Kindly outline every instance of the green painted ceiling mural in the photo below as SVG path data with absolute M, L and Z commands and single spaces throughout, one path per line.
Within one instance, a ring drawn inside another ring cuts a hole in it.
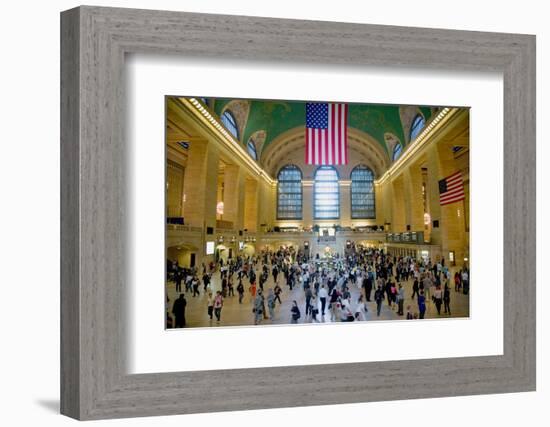
M 282 133 L 298 126 L 305 126 L 305 102 L 297 101 L 270 101 L 252 100 L 248 117 L 243 134 L 242 143 L 246 142 L 253 133 L 259 130 L 265 130 L 267 134 L 265 144 L 266 146 Z M 405 132 L 409 133 L 409 129 L 403 129 L 398 106 L 390 105 L 381 105 L 357 104 L 349 103 L 349 126 L 360 130 L 372 136 L 387 150 L 384 137 L 384 133 L 393 133 L 403 144 L 405 140 Z M 214 111 L 219 116 L 231 99 L 224 99 L 216 98 L 214 102 Z M 427 121 L 432 116 L 432 107 L 418 107 Z M 212 99 L 208 103 L 212 106 Z

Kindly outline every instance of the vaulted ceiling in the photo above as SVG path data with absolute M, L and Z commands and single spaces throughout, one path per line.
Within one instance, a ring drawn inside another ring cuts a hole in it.
M 220 116 L 227 110 L 231 111 L 238 123 L 240 140 L 244 145 L 252 135 L 256 143 L 262 146 L 257 147 L 259 152 L 263 151 L 282 134 L 292 129 L 305 126 L 305 101 L 278 101 L 248 100 L 211 98 L 207 100 L 209 108 Z M 378 142 L 390 158 L 395 143 L 399 143 L 404 146 L 408 144 L 411 124 L 414 118 L 420 113 L 427 123 L 437 109 L 433 107 L 365 104 L 359 104 L 349 103 L 349 127 L 365 133 Z M 256 139 L 257 134 L 261 135 L 261 142 Z

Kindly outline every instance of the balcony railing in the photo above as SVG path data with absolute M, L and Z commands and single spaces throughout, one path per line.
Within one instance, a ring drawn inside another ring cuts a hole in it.
M 202 228 L 200 227 L 186 225 L 174 224 L 167 224 L 167 230 L 172 231 L 181 231 L 198 232 L 202 232 Z

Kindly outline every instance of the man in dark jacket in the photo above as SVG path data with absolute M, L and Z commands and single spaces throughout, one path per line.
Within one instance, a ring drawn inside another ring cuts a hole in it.
M 180 293 L 179 298 L 175 300 L 172 311 L 174 315 L 175 319 L 175 328 L 181 328 L 186 326 L 185 311 L 186 305 L 187 303 L 183 293 Z
M 381 316 L 380 315 L 382 304 L 382 302 L 384 298 L 384 292 L 381 287 L 380 284 L 374 294 L 374 299 L 376 303 L 377 307 L 377 316 Z

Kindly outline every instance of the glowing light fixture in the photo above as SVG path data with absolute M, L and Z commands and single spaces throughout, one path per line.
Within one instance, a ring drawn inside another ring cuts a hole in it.
M 429 213 L 425 213 L 424 216 L 424 223 L 425 225 L 429 225 L 431 221 L 431 217 Z

